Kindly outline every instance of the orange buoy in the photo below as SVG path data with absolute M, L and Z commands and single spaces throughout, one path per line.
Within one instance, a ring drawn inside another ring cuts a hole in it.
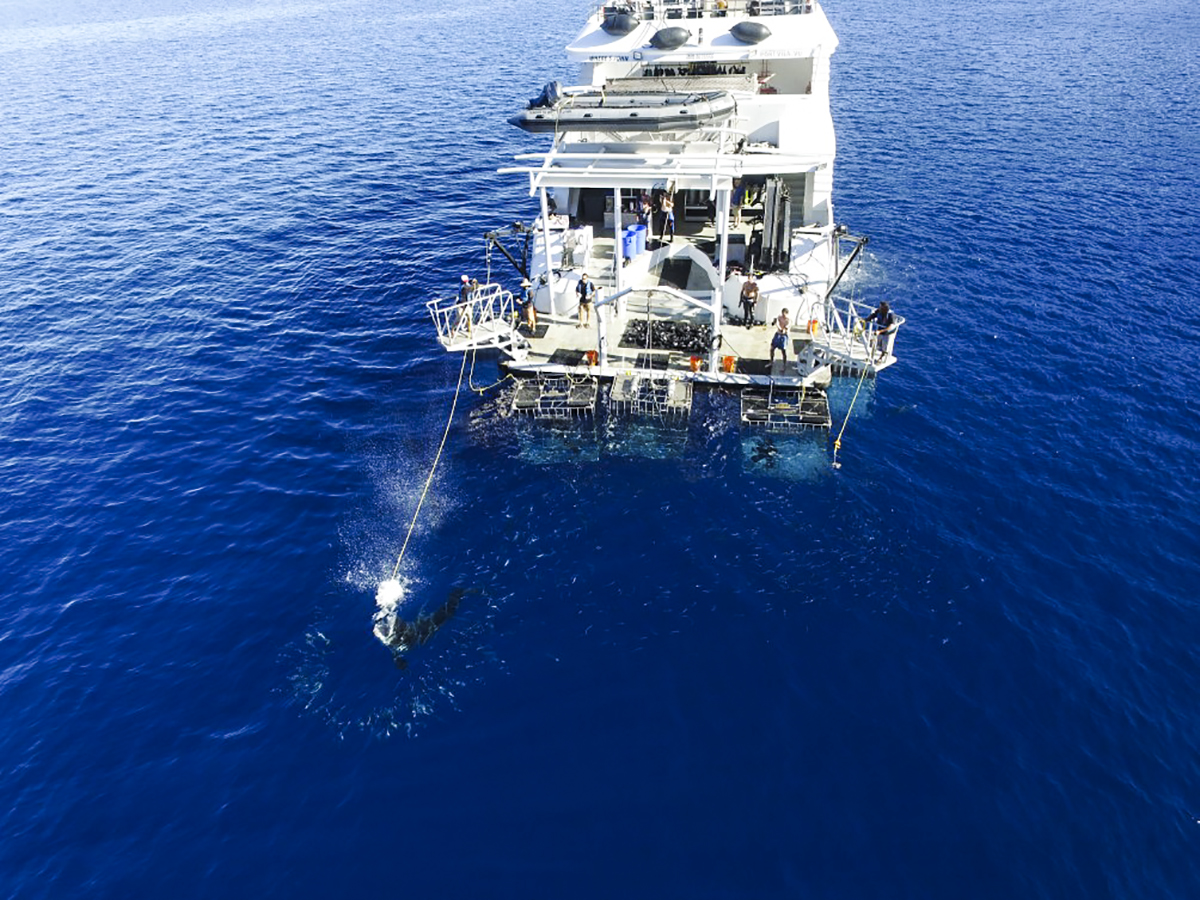
M 722 358 L 722 368 L 725 373 L 736 373 L 736 357 L 732 355 L 727 355 Z
M 702 357 L 694 355 L 690 357 L 690 367 L 692 372 L 698 372 L 700 369 Z

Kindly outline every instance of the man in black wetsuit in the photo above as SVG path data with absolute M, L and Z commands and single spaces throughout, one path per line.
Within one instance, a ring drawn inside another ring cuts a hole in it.
M 478 589 L 455 588 L 450 593 L 446 602 L 431 614 L 420 614 L 411 622 L 404 620 L 393 611 L 376 613 L 374 632 L 392 651 L 396 668 L 407 669 L 408 663 L 405 654 L 427 643 L 456 613 L 462 598 L 469 594 L 480 594 Z

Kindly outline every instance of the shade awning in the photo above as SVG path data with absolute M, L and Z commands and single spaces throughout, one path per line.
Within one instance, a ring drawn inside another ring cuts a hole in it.
M 698 155 L 694 154 L 663 155 L 559 153 L 552 151 L 546 154 L 528 154 L 516 159 L 541 159 L 542 165 L 514 166 L 500 169 L 499 174 L 526 174 L 530 179 L 530 194 L 544 188 L 633 188 L 650 190 L 672 184 L 676 190 L 703 190 L 714 191 L 731 189 L 735 179 L 746 177 L 808 173 L 823 169 L 830 160 L 815 157 L 773 152 Z

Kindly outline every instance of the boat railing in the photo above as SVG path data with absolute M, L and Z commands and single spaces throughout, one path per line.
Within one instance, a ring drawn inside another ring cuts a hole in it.
M 623 2 L 606 1 L 598 4 L 597 14 L 602 20 L 609 15 L 627 14 L 636 16 L 643 20 L 718 18 L 729 16 L 774 16 L 807 14 L 813 12 L 814 0 L 630 0 Z
M 828 308 L 828 319 L 826 323 L 826 343 L 832 349 L 852 358 L 857 356 L 856 350 L 861 348 L 862 356 L 868 360 L 892 356 L 898 330 L 905 322 L 904 317 L 893 314 L 893 324 L 886 328 L 879 328 L 875 322 L 867 320 L 874 308 L 851 300 L 846 300 L 844 310 L 831 303 Z
M 467 349 L 471 347 L 492 346 L 511 341 L 515 333 L 514 324 L 517 319 L 516 305 L 512 292 L 504 289 L 498 284 L 491 283 L 478 286 L 465 300 L 458 297 L 432 299 L 426 304 L 435 325 L 440 343 L 448 350 Z

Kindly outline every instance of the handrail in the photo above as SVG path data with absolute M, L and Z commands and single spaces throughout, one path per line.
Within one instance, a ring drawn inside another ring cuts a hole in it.
M 488 343 L 506 329 L 511 330 L 516 313 L 516 309 L 512 292 L 504 289 L 499 284 L 489 283 L 478 287 L 465 301 L 455 297 L 451 298 L 441 297 L 428 301 L 426 305 L 437 330 L 439 341 L 446 347 L 466 341 L 467 346 L 478 340 L 483 343 Z
M 880 338 L 885 339 L 882 348 L 889 357 L 893 352 L 896 334 L 907 319 L 893 313 L 893 324 L 886 329 L 880 329 L 873 323 L 860 327 L 866 316 L 860 310 L 874 311 L 869 305 L 859 303 L 851 299 L 843 300 L 845 305 L 846 319 L 844 323 L 836 308 L 830 308 L 836 328 L 830 331 L 828 341 L 830 347 L 851 356 L 855 344 L 861 345 L 866 359 L 873 362 L 880 347 Z M 835 337 L 841 338 L 840 342 L 835 342 Z M 841 344 L 835 347 L 835 343 Z
M 814 0 L 608 0 L 597 4 L 595 15 L 602 19 L 606 13 L 623 13 L 636 15 L 645 20 L 682 19 L 709 17 L 723 17 L 727 15 L 765 17 L 813 13 Z

